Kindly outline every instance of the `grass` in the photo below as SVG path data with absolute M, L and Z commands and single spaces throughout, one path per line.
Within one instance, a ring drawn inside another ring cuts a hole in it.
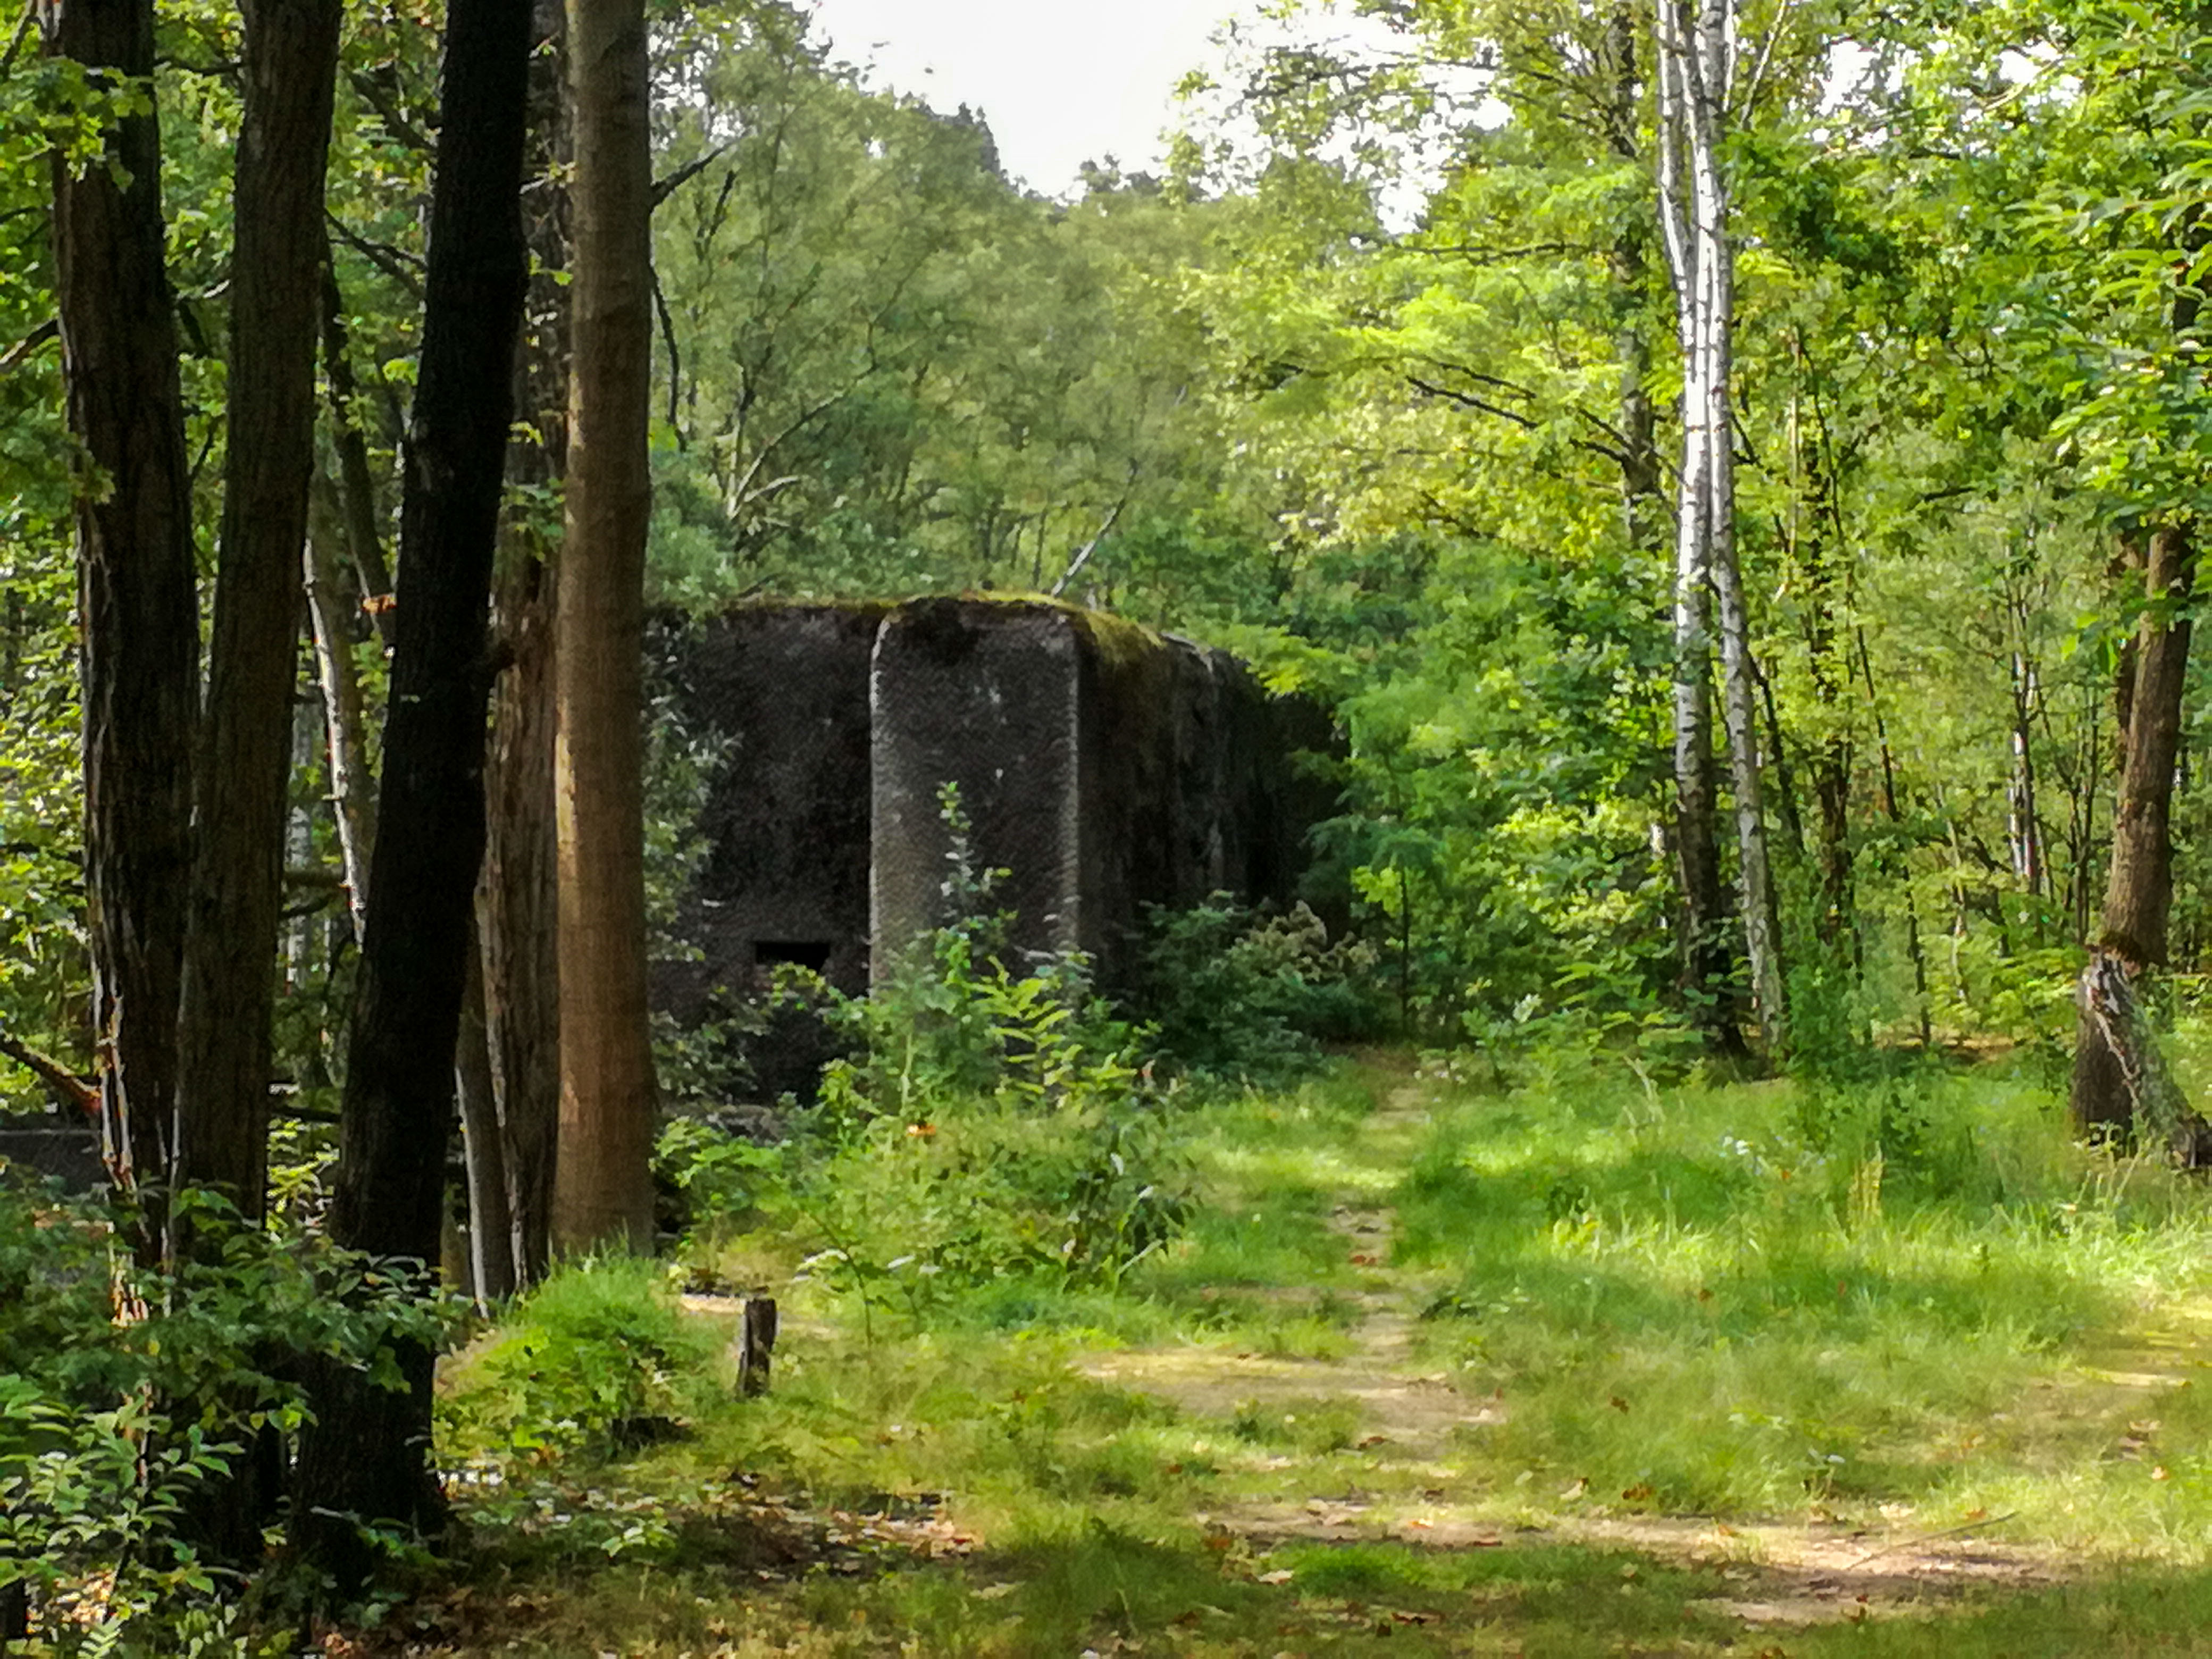
M 769 1199 L 687 1272 L 777 1286 L 787 1316 L 774 1392 L 742 1403 L 729 1394 L 718 1316 L 677 1313 L 671 1280 L 605 1265 L 548 1291 L 448 1373 L 446 1448 L 475 1471 L 464 1503 L 477 1545 L 461 1577 L 392 1615 L 417 1651 L 562 1655 L 1701 1652 L 2021 1654 L 2211 1651 L 2212 1407 L 2212 1211 L 2191 1182 L 2067 1143 L 2052 1091 L 2027 1064 L 1903 1066 L 1839 1089 L 1778 1084 L 1656 1087 L 1605 1064 L 1557 1062 L 1520 1093 L 1479 1094 L 1379 1054 L 1295 1091 L 1191 1108 L 1177 1128 L 1200 1196 L 1184 1235 L 1107 1287 L 1031 1273 L 873 1305 L 794 1271 L 823 1243 Z M 679 1438 L 605 1428 L 640 1417 L 681 1424 Z M 575 1426 L 560 1437 L 515 1432 L 551 1410 Z

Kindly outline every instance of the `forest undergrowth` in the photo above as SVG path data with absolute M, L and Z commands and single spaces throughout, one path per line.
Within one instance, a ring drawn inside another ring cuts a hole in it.
M 1656 1079 L 1584 1051 L 1534 1055 L 1508 1091 L 1398 1051 L 1367 1051 L 1301 1085 L 1185 1097 L 1147 1132 L 1146 1158 L 1176 1174 L 1173 1221 L 1109 1271 L 1049 1256 L 1000 1204 L 957 1255 L 872 1255 L 932 1217 L 914 1194 L 1007 1180 L 987 1115 L 847 1150 L 678 1148 L 695 1179 L 694 1225 L 673 1262 L 591 1264 L 557 1279 L 447 1365 L 441 1431 L 472 1547 L 464 1565 L 332 1651 L 640 1655 L 1771 1652 L 2116 1653 L 2199 1650 L 2212 1608 L 2212 1215 L 2196 1182 L 2066 1139 L 2055 1079 L 2031 1051 L 1971 1062 L 1899 1054 L 1847 1085 Z M 773 1290 L 786 1316 L 771 1394 L 738 1400 L 726 1355 L 738 1287 Z

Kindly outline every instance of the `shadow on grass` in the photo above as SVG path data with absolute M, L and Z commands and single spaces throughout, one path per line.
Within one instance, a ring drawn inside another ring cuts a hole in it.
M 1294 1543 L 1257 1556 L 1225 1537 L 1155 1540 L 1096 1521 L 1073 1532 L 944 1562 L 878 1562 L 861 1573 L 787 1565 L 773 1572 L 732 1571 L 728 1549 L 666 1560 L 648 1575 L 621 1564 L 573 1564 L 566 1572 L 479 1573 L 472 1589 L 421 1606 L 401 1643 L 363 1638 L 355 1654 L 569 1653 L 613 1650 L 645 1659 L 684 1653 L 1028 1655 L 1130 1651 L 1204 1655 L 1516 1652 L 1547 1655 L 1753 1652 L 1770 1656 L 1944 1654 L 1945 1658 L 2212 1652 L 2212 1568 L 2097 1570 L 2058 1587 L 1948 1589 L 1937 1576 L 1860 1600 L 1845 1589 L 1808 1601 L 1805 1578 L 1733 1562 L 1680 1560 L 1619 1546 L 1529 1539 L 1487 1548 L 1434 1548 L 1394 1542 Z

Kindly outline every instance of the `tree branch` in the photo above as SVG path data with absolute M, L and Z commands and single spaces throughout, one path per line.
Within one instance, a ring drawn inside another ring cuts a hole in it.
M 705 155 L 684 165 L 672 173 L 653 182 L 651 191 L 651 204 L 656 209 L 676 191 L 706 170 L 726 154 L 731 146 L 726 143 L 718 146 Z
M 100 1090 L 58 1060 L 27 1044 L 3 1029 L 0 1029 L 0 1054 L 14 1060 L 34 1074 L 63 1106 L 72 1107 L 97 1121 L 101 1108 Z

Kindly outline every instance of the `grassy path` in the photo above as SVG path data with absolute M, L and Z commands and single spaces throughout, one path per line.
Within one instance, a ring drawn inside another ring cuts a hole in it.
M 1927 1074 L 1824 1101 L 1782 1086 L 1661 1090 L 1621 1073 L 1568 1069 L 1505 1097 L 1471 1093 L 1379 1055 L 1320 1085 L 1210 1109 L 1192 1120 L 1188 1151 L 1204 1197 L 1186 1237 L 1110 1291 L 1009 1279 L 904 1312 L 791 1282 L 798 1245 L 756 1235 L 731 1246 L 722 1272 L 781 1287 L 794 1316 L 769 1401 L 696 1399 L 689 1437 L 612 1462 L 507 1459 L 501 1486 L 472 1511 L 486 1547 L 465 1581 L 415 1603 L 416 1635 L 365 1652 L 681 1655 L 1082 1655 L 2212 1653 L 2212 1407 L 2197 1377 L 2211 1366 L 2212 1232 L 2195 1188 L 2066 1146 L 2033 1080 L 1986 1069 Z M 711 1299 L 684 1326 L 722 1331 Z

